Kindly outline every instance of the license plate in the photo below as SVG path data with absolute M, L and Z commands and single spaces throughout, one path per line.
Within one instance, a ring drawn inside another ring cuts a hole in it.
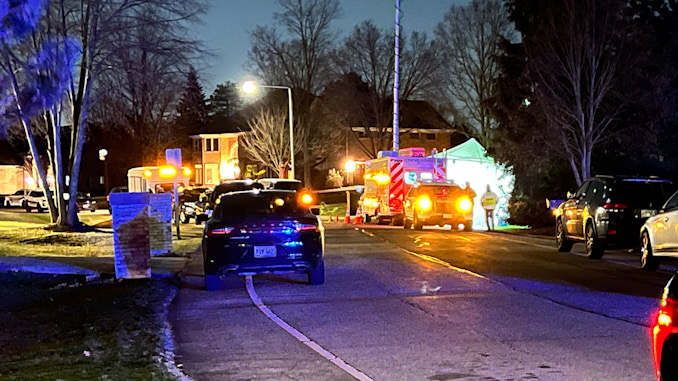
M 453 218 L 453 214 L 443 214 L 443 218 Z
M 276 247 L 274 246 L 255 246 L 254 249 L 254 257 L 257 258 L 266 258 L 275 257 L 276 255 Z

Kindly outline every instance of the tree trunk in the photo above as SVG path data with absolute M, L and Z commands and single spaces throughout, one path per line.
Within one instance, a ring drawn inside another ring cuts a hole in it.
M 43 185 L 43 187 L 48 204 L 52 223 L 56 222 L 57 213 L 49 186 L 47 182 L 46 173 L 42 165 L 32 129 L 30 125 L 30 120 L 24 115 L 22 107 L 19 101 L 19 95 L 20 91 L 14 71 L 10 65 L 11 80 L 12 84 L 13 96 L 16 102 L 17 112 L 20 118 L 25 131 L 31 153 L 33 157 L 33 162 L 36 167 L 40 181 Z
M 80 78 L 84 78 L 85 82 L 81 105 L 79 120 L 78 126 L 74 125 L 73 128 L 77 128 L 76 140 L 71 144 L 75 144 L 73 152 L 74 152 L 73 160 L 71 166 L 70 191 L 71 197 L 69 197 L 67 222 L 69 226 L 74 227 L 80 224 L 77 213 L 77 207 L 75 194 L 77 193 L 77 189 L 79 178 L 79 172 L 81 161 L 82 153 L 85 137 L 85 133 L 87 126 L 87 106 L 89 97 L 90 83 L 90 77 L 88 71 Z M 86 68 L 82 70 L 88 70 Z
M 58 211 L 55 223 L 62 226 L 68 226 L 66 216 L 66 204 L 63 196 L 65 188 L 64 187 L 63 161 L 61 135 L 61 126 L 60 122 L 52 110 L 45 114 L 45 120 L 48 126 L 52 126 L 53 132 L 52 161 L 52 165 L 55 181 L 55 198 L 54 203 Z
M 33 162 L 37 170 L 40 181 L 43 185 L 43 187 L 50 211 L 51 222 L 55 223 L 57 219 L 57 211 L 53 201 L 53 197 L 48 185 L 45 171 L 42 165 L 32 129 L 30 125 L 30 121 L 23 116 L 22 115 L 21 119 L 29 145 L 31 153 L 33 156 Z

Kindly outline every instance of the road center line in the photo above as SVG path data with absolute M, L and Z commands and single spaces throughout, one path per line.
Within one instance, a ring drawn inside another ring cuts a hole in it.
M 393 245 L 409 254 L 417 257 L 424 260 L 435 263 L 450 269 L 486 280 L 490 280 L 490 279 L 482 275 L 473 272 L 469 270 L 464 269 L 454 266 L 447 262 L 435 257 L 410 251 L 406 249 L 402 248 L 397 245 Z M 380 239 L 387 243 L 392 244 L 390 242 L 369 232 L 364 229 L 361 229 L 362 233 L 366 234 L 369 236 Z
M 246 276 L 246 288 L 251 299 L 254 303 L 265 315 L 288 333 L 307 346 L 331 362 L 338 367 L 358 380 L 365 381 L 373 381 L 371 378 L 348 364 L 307 337 L 302 333 L 281 319 L 266 306 L 261 300 L 255 290 L 253 284 L 252 276 Z
M 409 254 L 417 257 L 421 259 L 441 265 L 445 267 L 456 271 L 474 276 L 482 279 L 491 280 L 486 277 L 468 270 L 453 266 L 447 262 L 435 257 L 423 254 L 420 254 L 403 248 L 399 248 Z

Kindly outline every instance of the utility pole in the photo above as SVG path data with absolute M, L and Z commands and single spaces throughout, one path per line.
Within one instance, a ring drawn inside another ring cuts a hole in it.
M 393 151 L 399 151 L 399 73 L 400 51 L 400 0 L 396 0 L 395 32 L 395 51 L 394 74 L 394 81 L 393 96 L 394 100 L 393 119 Z

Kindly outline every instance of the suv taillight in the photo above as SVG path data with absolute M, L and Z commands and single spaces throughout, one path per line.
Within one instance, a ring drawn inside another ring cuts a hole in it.
M 208 230 L 207 235 L 210 236 L 223 236 L 231 233 L 234 229 L 233 227 L 226 227 L 224 228 L 220 228 Z
M 620 211 L 628 208 L 628 206 L 626 204 L 622 203 L 614 203 L 608 202 L 603 205 L 603 208 L 610 211 Z
M 295 223 L 295 228 L 296 232 L 307 231 L 316 231 L 318 230 L 316 225 L 312 224 L 307 224 L 297 223 L 296 225 Z

